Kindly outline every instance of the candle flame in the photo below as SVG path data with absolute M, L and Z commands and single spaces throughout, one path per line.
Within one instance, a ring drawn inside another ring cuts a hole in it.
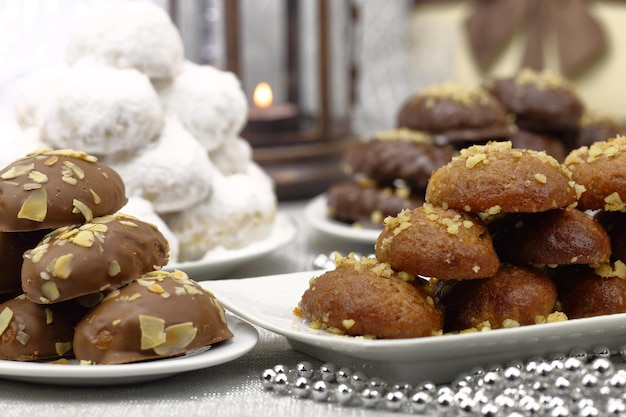
M 262 82 L 256 86 L 254 91 L 253 98 L 254 104 L 258 107 L 262 108 L 266 108 L 271 106 L 273 101 L 273 94 L 271 88 L 268 83 Z

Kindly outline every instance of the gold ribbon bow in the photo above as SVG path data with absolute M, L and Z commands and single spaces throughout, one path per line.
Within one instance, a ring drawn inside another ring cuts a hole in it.
M 528 37 L 525 51 L 519 66 L 542 70 L 544 66 L 544 43 L 549 35 L 553 35 L 556 42 L 561 73 L 567 76 L 574 75 L 584 68 L 605 51 L 607 43 L 601 26 L 589 11 L 589 0 L 474 0 L 474 7 L 466 22 L 466 29 L 471 50 L 481 71 L 487 71 L 521 25 L 528 24 Z

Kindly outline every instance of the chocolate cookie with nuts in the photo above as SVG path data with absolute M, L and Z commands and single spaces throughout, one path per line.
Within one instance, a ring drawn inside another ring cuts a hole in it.
M 111 168 L 98 162 L 96 157 L 75 150 L 55 150 L 45 149 L 34 152 L 23 158 L 17 160 L 0 171 L 0 231 L 10 232 L 49 229 L 88 222 L 97 217 L 114 213 L 126 204 L 125 186 L 120 176 Z
M 82 225 L 59 228 L 50 233 L 34 248 L 25 252 L 22 270 L 22 289 L 32 302 L 44 304 L 55 303 L 85 295 L 116 288 L 137 278 L 144 273 L 157 269 L 168 263 L 168 243 L 157 227 L 130 216 L 118 214 L 95 218 Z
M 112 364 L 127 363 L 173 356 L 224 341 L 234 336 L 228 328 L 224 310 L 212 293 L 204 289 L 181 271 L 170 272 L 152 271 L 118 290 L 113 291 L 99 304 L 87 313 L 76 327 L 73 341 L 74 351 L 77 359 L 97 364 Z

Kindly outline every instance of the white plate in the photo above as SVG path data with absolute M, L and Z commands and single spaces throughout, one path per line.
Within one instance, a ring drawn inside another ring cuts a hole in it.
M 182 270 L 186 273 L 193 279 L 197 281 L 220 279 L 227 273 L 233 270 L 243 264 L 273 251 L 281 247 L 289 242 L 295 237 L 297 229 L 294 221 L 288 216 L 278 212 L 270 235 L 265 239 L 260 241 L 254 242 L 247 246 L 239 249 L 233 249 L 217 248 L 209 252 L 201 259 L 196 261 L 182 262 L 172 262 L 162 269 L 170 271 L 176 269 Z
M 307 205 L 305 209 L 305 218 L 308 224 L 316 230 L 323 233 L 337 238 L 349 240 L 355 242 L 369 244 L 375 244 L 378 237 L 382 230 L 382 226 L 379 228 L 371 228 L 353 227 L 352 225 L 335 220 L 329 217 L 327 213 L 327 197 L 323 194 L 312 199 Z
M 59 364 L 24 362 L 0 360 L 0 378 L 47 384 L 75 386 L 93 386 L 116 385 L 149 381 L 163 378 L 188 371 L 196 370 L 214 366 L 234 360 L 249 352 L 256 344 L 258 340 L 258 332 L 254 327 L 238 318 L 228 314 L 227 321 L 230 329 L 234 337 L 204 350 L 178 357 L 129 364 L 109 365 L 80 365 L 74 362 L 66 365 Z
M 310 278 L 321 273 L 320 270 L 248 279 L 215 281 L 210 288 L 220 295 L 220 301 L 231 312 L 261 327 L 287 337 L 293 348 L 321 360 L 362 370 L 372 376 L 386 377 L 390 382 L 405 381 L 415 383 L 427 380 L 437 383 L 448 383 L 461 373 L 470 371 L 476 366 L 499 364 L 503 365 L 515 359 L 524 360 L 536 355 L 546 356 L 556 352 L 568 353 L 575 347 L 589 350 L 599 345 L 607 346 L 613 350 L 626 343 L 626 314 L 620 314 L 485 332 L 420 338 L 388 340 L 375 340 L 333 335 L 329 333 L 309 328 L 304 320 L 295 316 L 293 311 L 307 287 Z

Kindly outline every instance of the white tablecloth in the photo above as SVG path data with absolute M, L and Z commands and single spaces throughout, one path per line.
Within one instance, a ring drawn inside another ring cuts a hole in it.
M 260 382 L 260 376 L 264 370 L 278 364 L 294 367 L 301 360 L 311 360 L 315 365 L 319 363 L 292 349 L 285 338 L 259 328 L 259 342 L 252 351 L 237 360 L 210 368 L 179 374 L 169 378 L 139 384 L 101 387 L 74 387 L 45 385 L 0 379 L 0 417 L 75 416 L 87 417 L 160 416 L 175 417 L 210 416 L 252 416 L 256 417 L 273 416 L 366 416 L 398 415 L 394 413 L 298 399 L 264 390 Z M 281 203 L 280 211 L 292 215 L 298 225 L 298 234 L 294 241 L 281 250 L 249 263 L 228 274 L 228 278 L 236 278 L 294 272 L 312 269 L 312 262 L 319 253 L 328 253 L 335 250 L 345 253 L 352 251 L 367 254 L 372 253 L 373 245 L 357 244 L 328 237 L 311 230 L 303 219 L 304 202 Z

